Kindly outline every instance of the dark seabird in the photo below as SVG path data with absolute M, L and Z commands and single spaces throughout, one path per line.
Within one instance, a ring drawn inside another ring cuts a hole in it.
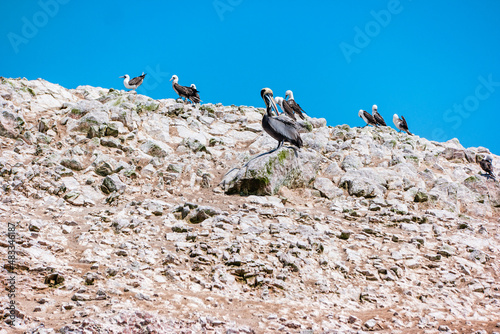
M 358 115 L 360 117 L 368 124 L 364 126 L 370 125 L 377 126 L 379 126 L 378 125 L 374 117 L 366 111 L 364 110 L 359 110 Z
M 295 121 L 296 119 L 295 114 L 293 110 L 288 101 L 285 100 L 281 97 L 276 97 L 275 100 L 277 104 L 278 105 L 279 105 L 286 115 L 291 118 Z
M 197 95 L 197 90 L 190 87 L 182 86 L 178 84 L 178 79 L 177 75 L 173 75 L 170 81 L 174 81 L 173 82 L 172 86 L 174 90 L 181 98 L 185 98 L 185 101 L 189 100 L 195 103 L 199 103 L 201 101 L 198 94 Z
M 278 109 L 273 98 L 273 91 L 269 88 L 263 88 L 261 91 L 261 95 L 266 105 L 266 114 L 264 114 L 262 121 L 262 127 L 268 134 L 279 142 L 277 149 L 270 151 L 272 152 L 280 148 L 285 141 L 290 143 L 299 148 L 302 148 L 303 143 L 294 121 L 285 115 L 273 116 L 273 108 L 275 111 L 276 115 L 278 115 Z
M 399 131 L 404 131 L 408 133 L 406 134 L 413 135 L 409 131 L 407 123 L 403 115 L 400 119 L 397 114 L 394 114 L 393 117 L 393 122 L 396 127 Z
M 385 121 L 382 116 L 378 113 L 377 109 L 378 109 L 377 105 L 373 105 L 372 108 L 372 114 L 377 123 L 378 124 L 383 126 L 387 126 Z
M 496 178 L 493 172 L 492 158 L 493 157 L 489 156 L 479 161 L 480 166 L 489 176 L 495 180 L 496 180 Z
M 285 100 L 288 96 L 288 100 L 287 101 L 288 103 L 291 107 L 294 112 L 294 113 L 298 114 L 301 119 L 305 119 L 305 116 L 302 114 L 306 112 L 301 108 L 299 104 L 295 102 L 294 98 L 293 93 L 290 89 L 286 91 Z
M 190 87 L 191 88 L 193 89 L 194 93 L 194 97 L 201 101 L 199 94 L 199 92 L 196 88 L 196 85 L 195 84 L 191 84 Z
M 144 72 L 142 75 L 134 78 L 130 80 L 130 78 L 128 74 L 124 75 L 125 76 L 120 76 L 120 78 L 124 78 L 124 82 L 123 80 L 124 86 L 128 89 L 136 90 L 143 82 L 144 78 L 146 74 Z

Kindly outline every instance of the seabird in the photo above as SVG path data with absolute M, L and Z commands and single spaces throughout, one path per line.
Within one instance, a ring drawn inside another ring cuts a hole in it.
M 396 127 L 399 131 L 404 131 L 408 133 L 406 134 L 413 135 L 409 131 L 407 123 L 403 115 L 400 119 L 397 114 L 394 114 L 393 117 L 393 122 Z
M 359 110 L 358 115 L 360 117 L 368 124 L 364 126 L 370 125 L 377 126 L 378 126 L 377 122 L 373 116 L 366 111 L 364 110 Z
M 372 108 L 372 114 L 377 123 L 378 124 L 383 126 L 387 126 L 386 123 L 383 118 L 378 112 L 377 109 L 378 109 L 377 105 L 373 105 Z
M 136 90 L 143 82 L 144 78 L 146 74 L 144 73 L 141 74 L 143 75 L 134 78 L 130 80 L 130 78 L 128 74 L 124 75 L 125 76 L 120 76 L 120 78 L 124 78 L 124 82 L 123 80 L 124 86 L 128 89 Z
M 488 156 L 479 161 L 480 167 L 491 177 L 495 180 L 497 179 L 493 173 L 492 157 L 490 156 Z
M 278 105 L 279 105 L 286 115 L 296 121 L 295 113 L 294 112 L 288 101 L 285 100 L 281 97 L 277 97 L 274 99 L 277 104 Z
M 294 112 L 295 113 L 297 113 L 301 119 L 305 119 L 305 116 L 302 114 L 306 112 L 301 108 L 299 104 L 295 102 L 294 98 L 293 93 L 290 89 L 286 91 L 285 100 L 288 96 L 288 100 L 287 101 Z
M 199 92 L 196 88 L 196 85 L 195 84 L 191 84 L 190 87 L 191 88 L 192 88 L 194 92 L 194 96 L 201 101 L 199 94 Z
M 277 148 L 271 151 L 272 152 L 280 148 L 285 141 L 291 143 L 299 148 L 302 147 L 303 143 L 294 121 L 288 117 L 284 115 L 274 116 L 273 113 L 274 108 L 276 115 L 278 115 L 278 109 L 273 98 L 273 91 L 269 88 L 263 88 L 261 91 L 261 96 L 266 105 L 266 114 L 264 114 L 262 121 L 262 127 L 268 134 L 279 142 Z
M 174 90 L 181 98 L 185 98 L 185 100 L 189 99 L 191 101 L 195 103 L 199 103 L 201 101 L 198 94 L 197 95 L 197 90 L 190 87 L 182 86 L 178 84 L 178 79 L 177 75 L 173 75 L 170 81 L 173 81 L 172 86 Z

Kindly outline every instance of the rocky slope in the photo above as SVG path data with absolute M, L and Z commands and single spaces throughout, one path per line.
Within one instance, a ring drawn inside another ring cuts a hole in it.
M 288 147 L 254 158 L 277 145 L 261 128 L 262 108 L 206 104 L 199 106 L 184 105 L 172 99 L 156 100 L 129 92 L 85 86 L 70 90 L 43 80 L 0 79 L 0 253 L 7 259 L 7 222 L 16 223 L 16 331 L 32 333 L 79 333 L 84 332 L 123 333 L 267 333 L 276 331 L 295 333 L 354 333 L 376 331 L 389 333 L 500 332 L 500 214 L 500 183 L 484 176 L 476 160 L 490 151 L 483 147 L 466 149 L 455 139 L 441 144 L 386 128 L 327 126 L 324 119 L 309 118 L 301 124 L 305 147 L 298 151 Z M 3 311 L 0 333 L 11 333 L 7 293 L 0 296 Z M 8 264 L 1 268 L 1 283 L 7 289 Z M 493 165 L 500 166 L 500 158 L 493 155 Z

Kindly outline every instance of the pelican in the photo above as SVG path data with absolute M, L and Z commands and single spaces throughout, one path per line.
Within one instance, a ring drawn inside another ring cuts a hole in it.
M 144 78 L 146 74 L 143 72 L 141 76 L 136 77 L 130 80 L 130 78 L 128 74 L 124 75 L 125 76 L 120 76 L 120 78 L 124 78 L 124 82 L 123 80 L 124 86 L 128 89 L 136 90 L 143 82 Z
M 288 102 L 295 114 L 296 113 L 297 113 L 301 119 L 305 119 L 305 116 L 302 114 L 306 112 L 301 108 L 299 104 L 295 102 L 294 98 L 293 93 L 290 89 L 286 91 L 285 100 L 288 96 Z
M 178 79 L 177 75 L 173 75 L 170 81 L 173 81 L 172 86 L 174 90 L 181 98 L 185 98 L 185 101 L 189 100 L 195 103 L 199 103 L 201 101 L 198 94 L 198 97 L 197 95 L 197 91 L 194 89 L 190 87 L 182 86 L 178 84 Z
M 278 115 L 278 109 L 273 98 L 273 91 L 269 88 L 263 88 L 261 91 L 261 96 L 266 105 L 266 113 L 263 117 L 262 124 L 263 129 L 272 137 L 278 141 L 278 147 L 270 152 L 272 152 L 280 148 L 285 141 L 290 143 L 300 148 L 302 147 L 303 143 L 294 121 L 284 115 L 276 116 L 273 115 L 273 108 Z
M 360 117 L 367 123 L 365 126 L 369 125 L 378 126 L 377 122 L 373 116 L 366 111 L 364 110 L 359 110 L 358 115 Z
M 295 114 L 293 110 L 288 101 L 285 100 L 281 97 L 276 97 L 274 100 L 281 108 L 287 116 L 291 118 L 295 121 L 296 119 Z
M 491 156 L 487 156 L 487 157 L 480 160 L 479 162 L 480 166 L 489 176 L 495 180 L 497 179 L 493 173 L 492 157 Z
M 383 118 L 378 112 L 377 109 L 378 109 L 377 105 L 373 105 L 372 108 L 372 114 L 377 123 L 378 124 L 383 126 L 387 126 L 386 123 Z
M 396 127 L 399 131 L 404 131 L 408 133 L 406 134 L 413 135 L 409 131 L 407 123 L 403 115 L 400 119 L 397 114 L 394 114 L 393 117 L 393 122 Z

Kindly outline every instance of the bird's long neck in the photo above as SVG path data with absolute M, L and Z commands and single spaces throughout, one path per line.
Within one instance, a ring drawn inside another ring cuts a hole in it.
M 178 78 L 174 78 L 172 83 L 173 85 L 178 83 Z
M 268 105 L 266 109 L 266 112 L 268 117 L 272 117 L 274 116 L 273 113 L 273 109 L 271 105 Z
M 123 83 L 124 81 L 124 85 L 128 85 L 129 81 L 129 77 L 125 77 Z
M 289 100 L 294 100 L 293 92 L 290 92 L 289 95 Z

